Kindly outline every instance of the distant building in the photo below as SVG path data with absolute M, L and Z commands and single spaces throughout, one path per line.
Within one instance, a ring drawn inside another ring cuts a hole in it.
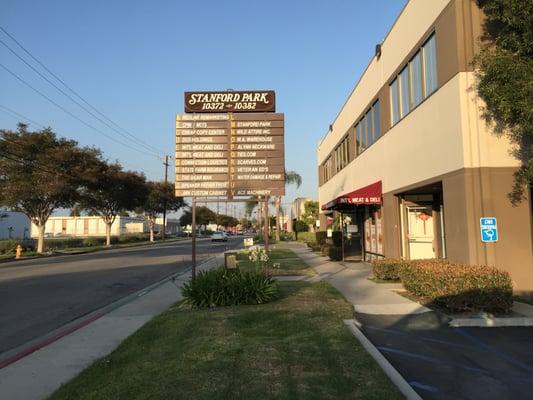
M 50 217 L 46 223 L 45 228 L 45 236 L 55 237 L 64 236 L 83 237 L 106 236 L 106 225 L 100 216 L 81 216 L 77 217 L 63 216 L 57 216 L 55 217 Z M 139 217 L 125 217 L 117 216 L 111 228 L 111 235 L 116 236 L 128 234 L 145 233 L 149 233 L 149 225 L 145 218 Z M 167 218 L 167 234 L 173 234 L 179 232 L 180 229 L 178 220 Z M 159 232 L 162 226 L 162 218 L 156 218 L 155 232 Z M 38 237 L 37 225 L 31 224 L 31 237 Z
M 24 214 L 19 212 L 5 211 L 0 210 L 0 240 L 5 239 L 25 239 L 30 237 L 30 219 Z
M 298 219 L 304 214 L 305 210 L 305 203 L 309 201 L 315 201 L 314 199 L 305 197 L 300 197 L 294 199 L 291 206 L 290 217 L 287 224 L 287 228 L 288 232 L 293 232 L 294 230 L 293 226 Z

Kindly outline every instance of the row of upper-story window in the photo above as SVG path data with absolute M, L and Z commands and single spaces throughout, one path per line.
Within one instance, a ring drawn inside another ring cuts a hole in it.
M 437 70 L 435 36 L 434 32 L 423 45 L 407 63 L 397 76 L 395 76 L 389 86 L 390 94 L 390 116 L 391 126 L 393 126 L 436 90 L 438 85 L 437 78 Z M 378 98 L 355 124 L 355 145 L 352 153 L 354 159 L 381 137 L 380 112 L 380 102 Z M 321 166 L 321 183 L 328 181 L 331 177 L 343 169 L 351 161 L 350 156 L 351 142 L 348 133 L 335 148 L 333 152 L 329 155 Z

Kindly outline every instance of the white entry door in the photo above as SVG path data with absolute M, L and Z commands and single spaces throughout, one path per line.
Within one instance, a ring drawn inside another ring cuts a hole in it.
M 407 209 L 408 230 L 407 234 L 408 238 L 409 251 L 410 259 L 420 259 L 435 258 L 434 239 L 434 224 L 431 206 L 408 206 Z

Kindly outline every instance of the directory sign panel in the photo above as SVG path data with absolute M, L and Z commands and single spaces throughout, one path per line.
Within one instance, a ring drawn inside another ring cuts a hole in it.
M 178 115 L 176 121 L 176 195 L 183 197 L 199 196 L 212 197 L 257 196 L 284 195 L 285 182 L 284 177 L 284 115 L 280 113 L 197 113 Z

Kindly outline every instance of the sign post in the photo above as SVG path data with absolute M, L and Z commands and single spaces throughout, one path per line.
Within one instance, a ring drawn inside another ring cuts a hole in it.
M 243 201 L 252 197 L 264 198 L 264 227 L 265 249 L 268 253 L 269 222 L 268 217 L 268 196 L 281 196 L 285 194 L 284 137 L 284 114 L 275 112 L 275 92 L 271 90 L 258 91 L 216 91 L 184 92 L 185 114 L 176 115 L 176 176 L 175 195 L 181 197 L 192 197 L 192 249 L 193 279 L 196 275 L 196 206 L 197 198 L 222 197 L 228 200 L 240 197 Z
M 193 281 L 196 277 L 196 197 L 194 196 L 192 198 L 191 225 L 191 229 L 192 251 L 192 259 L 191 261 L 192 265 L 191 269 L 191 274 Z

